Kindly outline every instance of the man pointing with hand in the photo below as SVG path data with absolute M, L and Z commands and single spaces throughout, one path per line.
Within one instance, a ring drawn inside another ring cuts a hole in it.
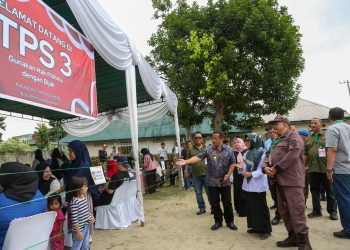
M 181 159 L 175 164 L 182 165 L 190 165 L 201 161 L 207 159 L 208 172 L 207 176 L 208 180 L 208 189 L 212 207 L 214 214 L 215 223 L 211 228 L 211 230 L 216 230 L 222 227 L 223 215 L 220 205 L 220 197 L 224 208 L 224 216 L 227 226 L 232 230 L 238 230 L 234 222 L 234 218 L 231 197 L 231 191 L 229 178 L 234 169 L 234 155 L 233 150 L 223 143 L 224 136 L 222 132 L 214 132 L 212 136 L 212 144 L 208 146 L 205 150 L 189 159 L 185 160 Z

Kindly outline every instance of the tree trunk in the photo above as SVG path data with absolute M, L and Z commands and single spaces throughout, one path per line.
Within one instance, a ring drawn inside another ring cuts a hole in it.
M 222 104 L 217 104 L 219 105 L 215 105 L 215 114 L 213 123 L 214 131 L 222 131 L 222 127 L 224 114 L 224 105 Z
M 185 131 L 186 141 L 191 140 L 191 131 L 192 127 L 189 125 L 187 125 L 185 129 Z

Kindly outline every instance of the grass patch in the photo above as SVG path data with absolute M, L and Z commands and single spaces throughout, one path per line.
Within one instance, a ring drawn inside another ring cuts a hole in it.
M 178 186 L 171 186 L 168 184 L 164 184 L 163 186 L 158 189 L 161 191 L 151 194 L 147 194 L 143 196 L 144 198 L 144 200 L 165 200 L 169 197 L 175 196 L 180 197 L 184 197 L 185 193 L 184 191 L 180 190 Z

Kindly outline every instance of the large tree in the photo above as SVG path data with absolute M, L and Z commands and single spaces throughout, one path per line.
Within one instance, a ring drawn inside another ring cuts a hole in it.
M 5 131 L 6 127 L 5 121 L 6 117 L 0 117 L 0 130 Z M 0 142 L 2 142 L 2 137 L 3 133 L 1 131 L 0 133 Z
M 209 0 L 207 6 L 199 6 L 195 1 L 191 6 L 184 0 L 178 0 L 173 7 L 171 0 L 152 0 L 155 11 L 154 17 L 162 20 L 156 33 L 150 38 L 149 43 L 153 48 L 150 57 L 154 66 L 168 81 L 170 85 L 180 97 L 183 105 L 191 108 L 200 114 L 210 116 L 215 130 L 226 130 L 231 124 L 248 126 L 261 122 L 261 116 L 266 114 L 275 113 L 284 114 L 294 107 L 301 87 L 296 82 L 304 66 L 299 29 L 293 24 L 293 19 L 288 13 L 286 7 L 279 6 L 277 0 L 221 0 L 215 1 Z M 179 109 L 180 116 L 191 120 L 191 112 L 185 109 L 188 114 L 182 114 L 183 110 Z
M 49 140 L 50 142 L 49 135 L 50 130 L 49 128 L 45 123 L 41 123 L 36 126 L 34 134 L 36 145 L 39 149 L 45 150 L 43 149 L 48 149 L 49 145 Z

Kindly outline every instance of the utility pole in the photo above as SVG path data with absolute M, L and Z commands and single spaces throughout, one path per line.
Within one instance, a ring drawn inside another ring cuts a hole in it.
M 347 84 L 349 95 L 350 97 L 350 81 L 348 80 L 344 80 L 343 82 L 339 81 L 339 84 Z

